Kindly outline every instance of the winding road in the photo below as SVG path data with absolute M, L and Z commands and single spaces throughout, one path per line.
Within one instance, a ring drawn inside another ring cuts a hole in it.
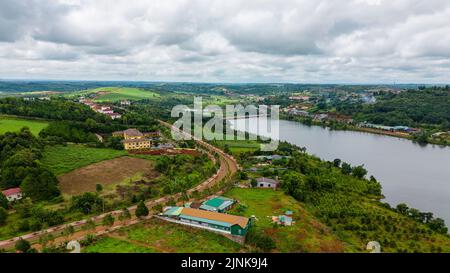
M 147 219 L 151 218 L 152 215 L 139 219 L 134 216 L 130 220 L 119 222 L 117 218 L 122 212 L 122 210 L 116 210 L 89 218 L 96 223 L 101 223 L 102 219 L 111 213 L 116 219 L 115 226 L 109 227 L 101 225 L 96 226 L 95 230 L 83 230 L 83 226 L 89 221 L 86 219 L 62 225 L 12 238 L 8 240 L 0 241 L 0 249 L 13 249 L 17 240 L 23 239 L 32 243 L 35 248 L 40 249 L 39 238 L 43 235 L 51 234 L 54 238 L 53 243 L 57 244 L 72 240 L 79 240 L 83 238 L 88 234 L 102 235 L 106 233 L 114 231 L 125 226 L 133 225 Z M 214 154 L 218 155 L 220 163 L 220 168 L 214 175 L 195 187 L 186 192 L 190 194 L 196 191 L 201 192 L 212 187 L 221 181 L 230 178 L 239 170 L 239 166 L 236 160 L 231 156 L 227 154 L 220 149 L 206 142 L 178 129 L 174 126 L 164 121 L 158 121 L 163 125 L 184 135 L 190 137 L 200 146 L 207 150 L 210 154 Z M 146 202 L 147 207 L 150 209 L 155 206 L 166 203 L 170 200 L 176 200 L 182 197 L 182 192 Z M 77 231 L 69 236 L 65 236 L 61 233 L 69 226 L 74 227 Z M 137 207 L 137 205 L 128 208 L 132 216 Z

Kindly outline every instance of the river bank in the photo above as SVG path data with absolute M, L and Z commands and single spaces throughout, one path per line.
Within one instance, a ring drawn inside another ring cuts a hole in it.
M 413 138 L 415 137 L 408 133 L 401 132 L 389 131 L 378 129 L 373 128 L 361 127 L 345 123 L 332 123 L 332 125 L 323 122 L 315 121 L 307 121 L 306 119 L 299 117 L 294 117 L 286 115 L 280 115 L 281 120 L 297 122 L 301 123 L 307 126 L 318 126 L 326 128 L 333 130 L 349 131 L 362 132 L 387 136 L 405 139 L 412 141 L 421 145 L 425 145 L 429 144 L 450 147 L 450 136 L 445 143 L 445 141 L 439 140 L 429 137 L 426 142 L 419 142 Z

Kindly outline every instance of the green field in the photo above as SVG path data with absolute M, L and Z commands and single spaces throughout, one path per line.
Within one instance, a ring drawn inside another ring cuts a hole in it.
M 220 141 L 216 141 L 217 145 L 221 148 L 224 149 L 227 145 L 229 149 L 233 154 L 237 154 L 251 152 L 257 151 L 260 147 L 260 145 L 257 141 L 249 140 L 234 140 L 230 141 L 226 140 Z
M 122 156 L 127 155 L 127 151 L 122 151 L 110 149 L 96 148 L 91 148 L 81 145 L 70 144 L 66 146 L 47 146 L 44 151 L 42 163 L 47 166 L 57 175 L 61 175 L 82 167 L 102 161 L 116 158 Z
M 132 88 L 110 87 L 105 87 L 107 88 L 102 88 L 92 89 L 85 92 L 89 94 L 96 93 L 101 91 L 105 91 L 109 93 L 105 94 L 100 94 L 94 101 L 101 102 L 117 102 L 123 100 L 137 100 L 157 98 L 161 96 L 154 92 L 140 89 L 136 88 Z
M 268 189 L 247 189 L 235 188 L 225 194 L 225 196 L 238 200 L 247 207 L 244 212 L 238 213 L 238 206 L 233 209 L 230 213 L 237 214 L 248 217 L 253 215 L 257 217 L 256 228 L 276 241 L 276 247 L 275 252 L 287 253 L 298 252 L 341 252 L 344 250 L 342 244 L 338 238 L 332 234 L 328 228 L 309 214 L 301 204 L 293 198 L 285 194 L 281 191 L 276 191 Z M 295 224 L 291 226 L 280 226 L 273 224 L 271 216 L 277 216 L 285 213 L 288 209 L 294 212 L 293 217 Z
M 244 248 L 244 247 L 220 235 L 203 230 L 188 227 L 171 223 L 156 219 L 152 219 L 145 223 L 121 229 L 108 237 L 103 238 L 83 250 L 85 252 L 113 253 L 122 252 L 131 252 L 137 249 L 143 252 L 158 252 L 181 253 L 233 253 L 238 252 Z
M 28 127 L 33 134 L 37 136 L 41 130 L 48 126 L 48 123 L 44 121 L 32 120 L 0 116 L 0 134 L 3 134 L 7 132 L 15 132 L 20 131 L 20 129 L 24 127 Z
M 93 245 L 87 247 L 82 250 L 83 253 L 153 253 L 152 249 L 146 247 L 133 244 L 116 238 L 104 237 L 99 240 Z

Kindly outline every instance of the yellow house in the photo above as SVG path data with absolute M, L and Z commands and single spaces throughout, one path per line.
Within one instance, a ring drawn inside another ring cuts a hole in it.
M 144 134 L 139 131 L 140 130 L 134 129 L 128 129 L 124 131 L 115 132 L 114 131 L 113 136 L 120 136 L 124 138 L 123 142 L 125 150 L 132 150 L 147 149 L 151 148 L 151 140 L 145 138 Z

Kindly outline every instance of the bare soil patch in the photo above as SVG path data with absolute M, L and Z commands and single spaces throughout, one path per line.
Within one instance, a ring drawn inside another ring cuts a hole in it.
M 132 176 L 138 173 L 142 173 L 144 177 L 153 177 L 157 176 L 157 172 L 153 169 L 153 165 L 150 161 L 143 159 L 128 157 L 122 157 L 114 159 L 100 162 L 78 169 L 58 177 L 60 190 L 65 194 L 72 195 L 77 195 L 86 192 L 94 192 L 97 184 L 108 185 L 121 182 L 127 178 Z

